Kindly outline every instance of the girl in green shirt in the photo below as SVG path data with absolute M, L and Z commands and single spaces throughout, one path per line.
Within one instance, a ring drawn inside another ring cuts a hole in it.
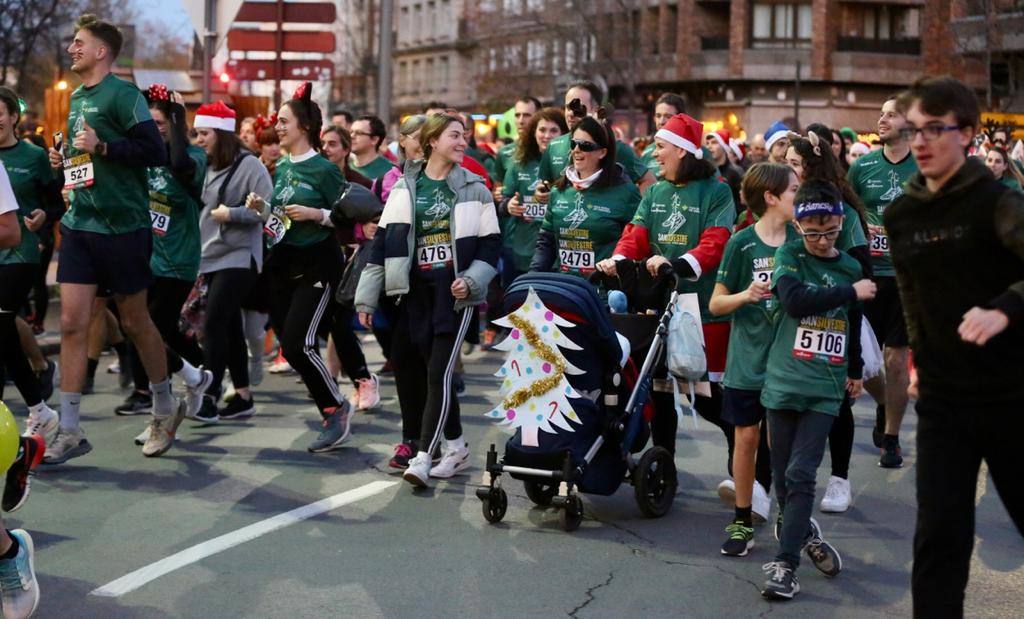
M 547 204 L 538 202 L 533 195 L 539 181 L 538 172 L 540 161 L 550 142 L 568 130 L 561 110 L 556 108 L 544 108 L 533 116 L 521 135 L 515 150 L 512 164 L 508 167 L 502 185 L 503 200 L 499 206 L 499 215 L 502 226 L 503 243 L 502 262 L 502 285 L 505 289 L 517 277 L 527 271 L 534 252 L 537 236 L 547 213 Z
M 988 152 L 985 159 L 985 164 L 993 174 L 997 180 L 1014 189 L 1020 190 L 1024 181 L 1020 172 L 1015 165 L 1011 165 L 1011 161 L 1006 150 L 998 147 L 993 147 Z

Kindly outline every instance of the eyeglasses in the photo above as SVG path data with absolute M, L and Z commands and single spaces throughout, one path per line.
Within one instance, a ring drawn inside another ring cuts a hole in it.
M 945 132 L 957 131 L 962 128 L 958 125 L 928 124 L 922 127 L 916 127 L 910 126 L 899 129 L 900 136 L 907 141 L 912 141 L 919 132 L 926 141 L 933 141 L 937 139 Z
M 571 149 L 578 149 L 582 152 L 593 152 L 602 148 L 604 148 L 596 143 L 584 140 L 579 140 L 573 139 L 570 141 Z
M 841 232 L 841 228 L 837 228 L 821 232 L 806 232 L 797 222 L 796 226 L 799 234 L 807 240 L 813 242 L 817 242 L 823 239 L 826 239 L 832 241 L 836 240 Z

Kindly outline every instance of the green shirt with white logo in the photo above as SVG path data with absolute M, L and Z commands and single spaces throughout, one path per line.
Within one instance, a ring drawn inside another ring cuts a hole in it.
M 499 149 L 495 158 L 494 171 L 494 178 L 496 182 L 504 182 L 505 176 L 510 168 L 516 163 L 515 158 L 516 150 L 518 145 L 516 140 L 504 145 Z
M 732 320 L 723 385 L 732 389 L 759 390 L 763 387 L 768 354 L 774 332 L 773 313 L 778 300 L 774 297 L 742 306 L 731 315 Z M 728 290 L 728 294 L 736 294 L 745 291 L 753 281 L 759 281 L 770 285 L 775 265 L 775 255 L 778 247 L 767 245 L 757 233 L 754 226 L 748 226 L 731 237 L 726 245 L 717 276 L 717 283 L 721 284 Z M 786 243 L 800 238 L 792 226 L 786 225 Z
M 527 209 L 526 215 L 522 217 L 509 215 L 503 218 L 503 238 L 505 247 L 513 253 L 515 270 L 522 272 L 528 271 L 535 247 L 538 234 L 547 212 L 547 205 L 536 201 L 534 197 L 534 191 L 539 183 L 538 172 L 540 159 L 535 160 L 522 164 L 513 160 L 504 177 L 502 191 L 504 197 L 511 198 L 518 192 L 523 206 Z
M 716 178 L 710 178 L 679 185 L 662 180 L 651 186 L 644 196 L 631 223 L 646 228 L 652 255 L 660 255 L 671 260 L 679 258 L 698 245 L 702 233 L 708 228 L 721 227 L 731 230 L 735 211 L 731 191 L 727 185 Z M 679 293 L 698 293 L 702 322 L 723 322 L 730 318 L 712 316 L 708 310 L 708 306 L 715 282 L 715 271 L 704 272 L 696 282 L 680 280 Z
M 283 157 L 278 161 L 275 171 L 275 184 L 271 204 L 276 214 L 285 206 L 293 204 L 320 209 L 330 209 L 347 184 L 339 168 L 322 156 L 315 155 L 295 163 L 290 156 Z M 332 235 L 332 230 L 321 225 L 319 221 L 292 221 L 281 242 L 285 244 L 300 247 L 308 247 L 320 242 Z
M 768 357 L 761 402 L 766 408 L 816 412 L 837 416 L 845 394 L 850 341 L 849 310 L 859 302 L 855 301 L 817 315 L 801 318 L 790 316 L 778 303 L 774 309 L 774 334 Z M 801 239 L 784 245 L 776 251 L 773 282 L 784 276 L 790 276 L 811 287 L 833 287 L 852 284 L 862 278 L 863 270 L 858 261 L 844 252 L 831 259 L 818 258 L 807 252 Z
M 865 206 L 868 226 L 870 234 L 870 250 L 874 274 L 878 276 L 894 277 L 895 273 L 890 254 L 888 238 L 883 223 L 883 213 L 890 204 L 904 193 L 903 187 L 918 170 L 916 163 L 911 153 L 898 163 L 892 163 L 884 155 L 884 148 L 861 156 L 852 164 L 848 173 L 848 181 Z
M 416 180 L 415 201 L 416 266 L 422 272 L 430 272 L 453 268 L 453 252 L 451 234 L 451 218 L 457 196 L 445 180 L 435 180 L 430 178 L 422 171 Z
M 40 258 L 38 234 L 27 229 L 24 221 L 34 210 L 43 208 L 42 197 L 48 185 L 53 182 L 53 174 L 49 164 L 48 156 L 45 150 L 20 139 L 14 146 L 0 150 L 0 159 L 6 170 L 13 192 L 18 204 L 17 218 L 21 227 L 21 242 L 18 246 L 0 251 L 0 264 L 37 264 Z
M 195 170 L 187 186 L 177 179 L 168 167 L 152 167 L 148 169 L 150 209 L 153 237 L 153 249 L 150 265 L 155 276 L 191 281 L 197 278 L 200 260 L 199 212 L 201 207 L 193 196 L 201 195 L 207 165 L 205 151 L 197 146 L 188 146 L 186 153 L 195 165 Z
M 572 132 L 562 135 L 550 142 L 542 157 L 539 170 L 539 176 L 543 180 L 553 183 L 561 177 L 565 169 L 571 163 L 571 138 Z M 615 155 L 616 163 L 621 165 L 631 180 L 636 183 L 643 177 L 647 170 L 636 155 L 631 147 L 616 139 L 616 150 Z
M 107 143 L 127 137 L 128 133 L 136 124 L 152 120 L 145 99 L 136 86 L 111 74 L 93 87 L 80 86 L 71 94 L 69 115 L 64 139 L 65 175 L 70 175 L 75 186 L 71 201 L 71 207 L 61 222 L 70 229 L 105 234 L 121 234 L 150 227 L 147 167 L 112 161 L 106 157 L 80 152 L 72 146 L 75 134 L 87 125 L 94 129 L 99 140 Z
M 394 164 L 384 157 L 379 155 L 365 166 L 350 165 L 351 169 L 371 180 L 375 180 L 383 176 L 393 168 Z
M 553 188 L 542 227 L 554 236 L 557 242 L 557 255 L 554 265 L 556 270 L 585 277 L 594 272 L 597 262 L 611 257 L 624 227 L 633 217 L 641 197 L 636 186 L 629 182 L 623 182 L 609 187 L 592 187 L 578 192 L 570 183 L 565 189 Z

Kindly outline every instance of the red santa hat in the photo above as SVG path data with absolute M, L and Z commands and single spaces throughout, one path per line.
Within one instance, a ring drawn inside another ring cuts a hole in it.
M 738 159 L 742 160 L 745 155 L 745 144 L 734 138 L 729 140 L 729 148 L 731 149 Z
M 722 129 L 708 133 L 708 137 L 713 137 L 720 145 L 724 150 L 729 151 L 729 143 L 731 139 L 731 134 L 726 129 Z
M 219 100 L 211 104 L 204 104 L 198 108 L 194 121 L 194 128 L 209 128 L 222 130 L 231 132 L 235 132 L 236 122 L 236 112 L 228 107 L 224 102 Z
M 704 132 L 702 123 L 685 114 L 680 113 L 670 118 L 662 128 L 657 131 L 654 137 L 662 139 L 692 154 L 696 159 L 702 159 L 703 155 L 701 147 Z

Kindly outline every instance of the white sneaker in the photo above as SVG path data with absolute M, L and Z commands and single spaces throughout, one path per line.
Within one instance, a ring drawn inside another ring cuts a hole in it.
M 766 522 L 770 514 L 772 501 L 771 497 L 760 483 L 755 480 L 753 488 L 752 499 L 752 513 L 753 521 L 761 523 Z
M 287 361 L 283 360 L 279 362 L 273 363 L 269 366 L 268 371 L 273 374 L 285 374 L 292 373 L 293 369 Z
M 469 451 L 467 447 L 452 449 L 445 449 L 440 462 L 429 470 L 429 477 L 449 479 L 450 478 L 469 467 Z
M 143 445 L 149 440 L 150 434 L 150 427 L 148 424 L 143 431 L 138 435 L 134 439 L 134 443 L 139 446 Z
M 203 396 L 205 392 L 213 382 L 213 376 L 211 371 L 200 368 L 202 377 L 200 383 L 194 386 L 189 386 L 186 382 L 185 387 L 186 417 L 191 419 L 195 417 L 201 407 L 203 400 Z
M 90 452 L 92 448 L 81 429 L 71 429 L 63 427 L 58 427 L 57 435 L 47 447 L 43 461 L 48 464 L 60 464 L 65 462 L 69 459 L 82 456 Z
M 378 386 L 379 382 L 378 378 L 375 374 L 371 374 L 370 378 L 357 380 L 357 387 L 358 403 L 357 410 L 366 411 L 376 408 L 380 403 L 380 398 Z
M 736 492 L 734 480 L 729 478 L 722 481 L 717 487 L 718 496 L 723 503 L 728 507 L 735 507 Z
M 22 436 L 40 435 L 45 441 L 49 435 L 56 430 L 59 424 L 59 416 L 57 412 L 51 409 L 44 403 L 42 409 L 36 413 L 30 413 L 26 423 L 25 431 L 23 432 Z
M 420 451 L 413 459 L 409 461 L 409 465 L 403 474 L 403 478 L 417 488 L 423 488 L 428 487 L 429 478 L 431 470 L 431 459 L 429 453 Z
M 822 512 L 833 513 L 841 513 L 847 511 L 852 501 L 850 484 L 848 480 L 834 476 L 830 476 L 826 489 L 825 494 L 820 504 L 820 508 Z

